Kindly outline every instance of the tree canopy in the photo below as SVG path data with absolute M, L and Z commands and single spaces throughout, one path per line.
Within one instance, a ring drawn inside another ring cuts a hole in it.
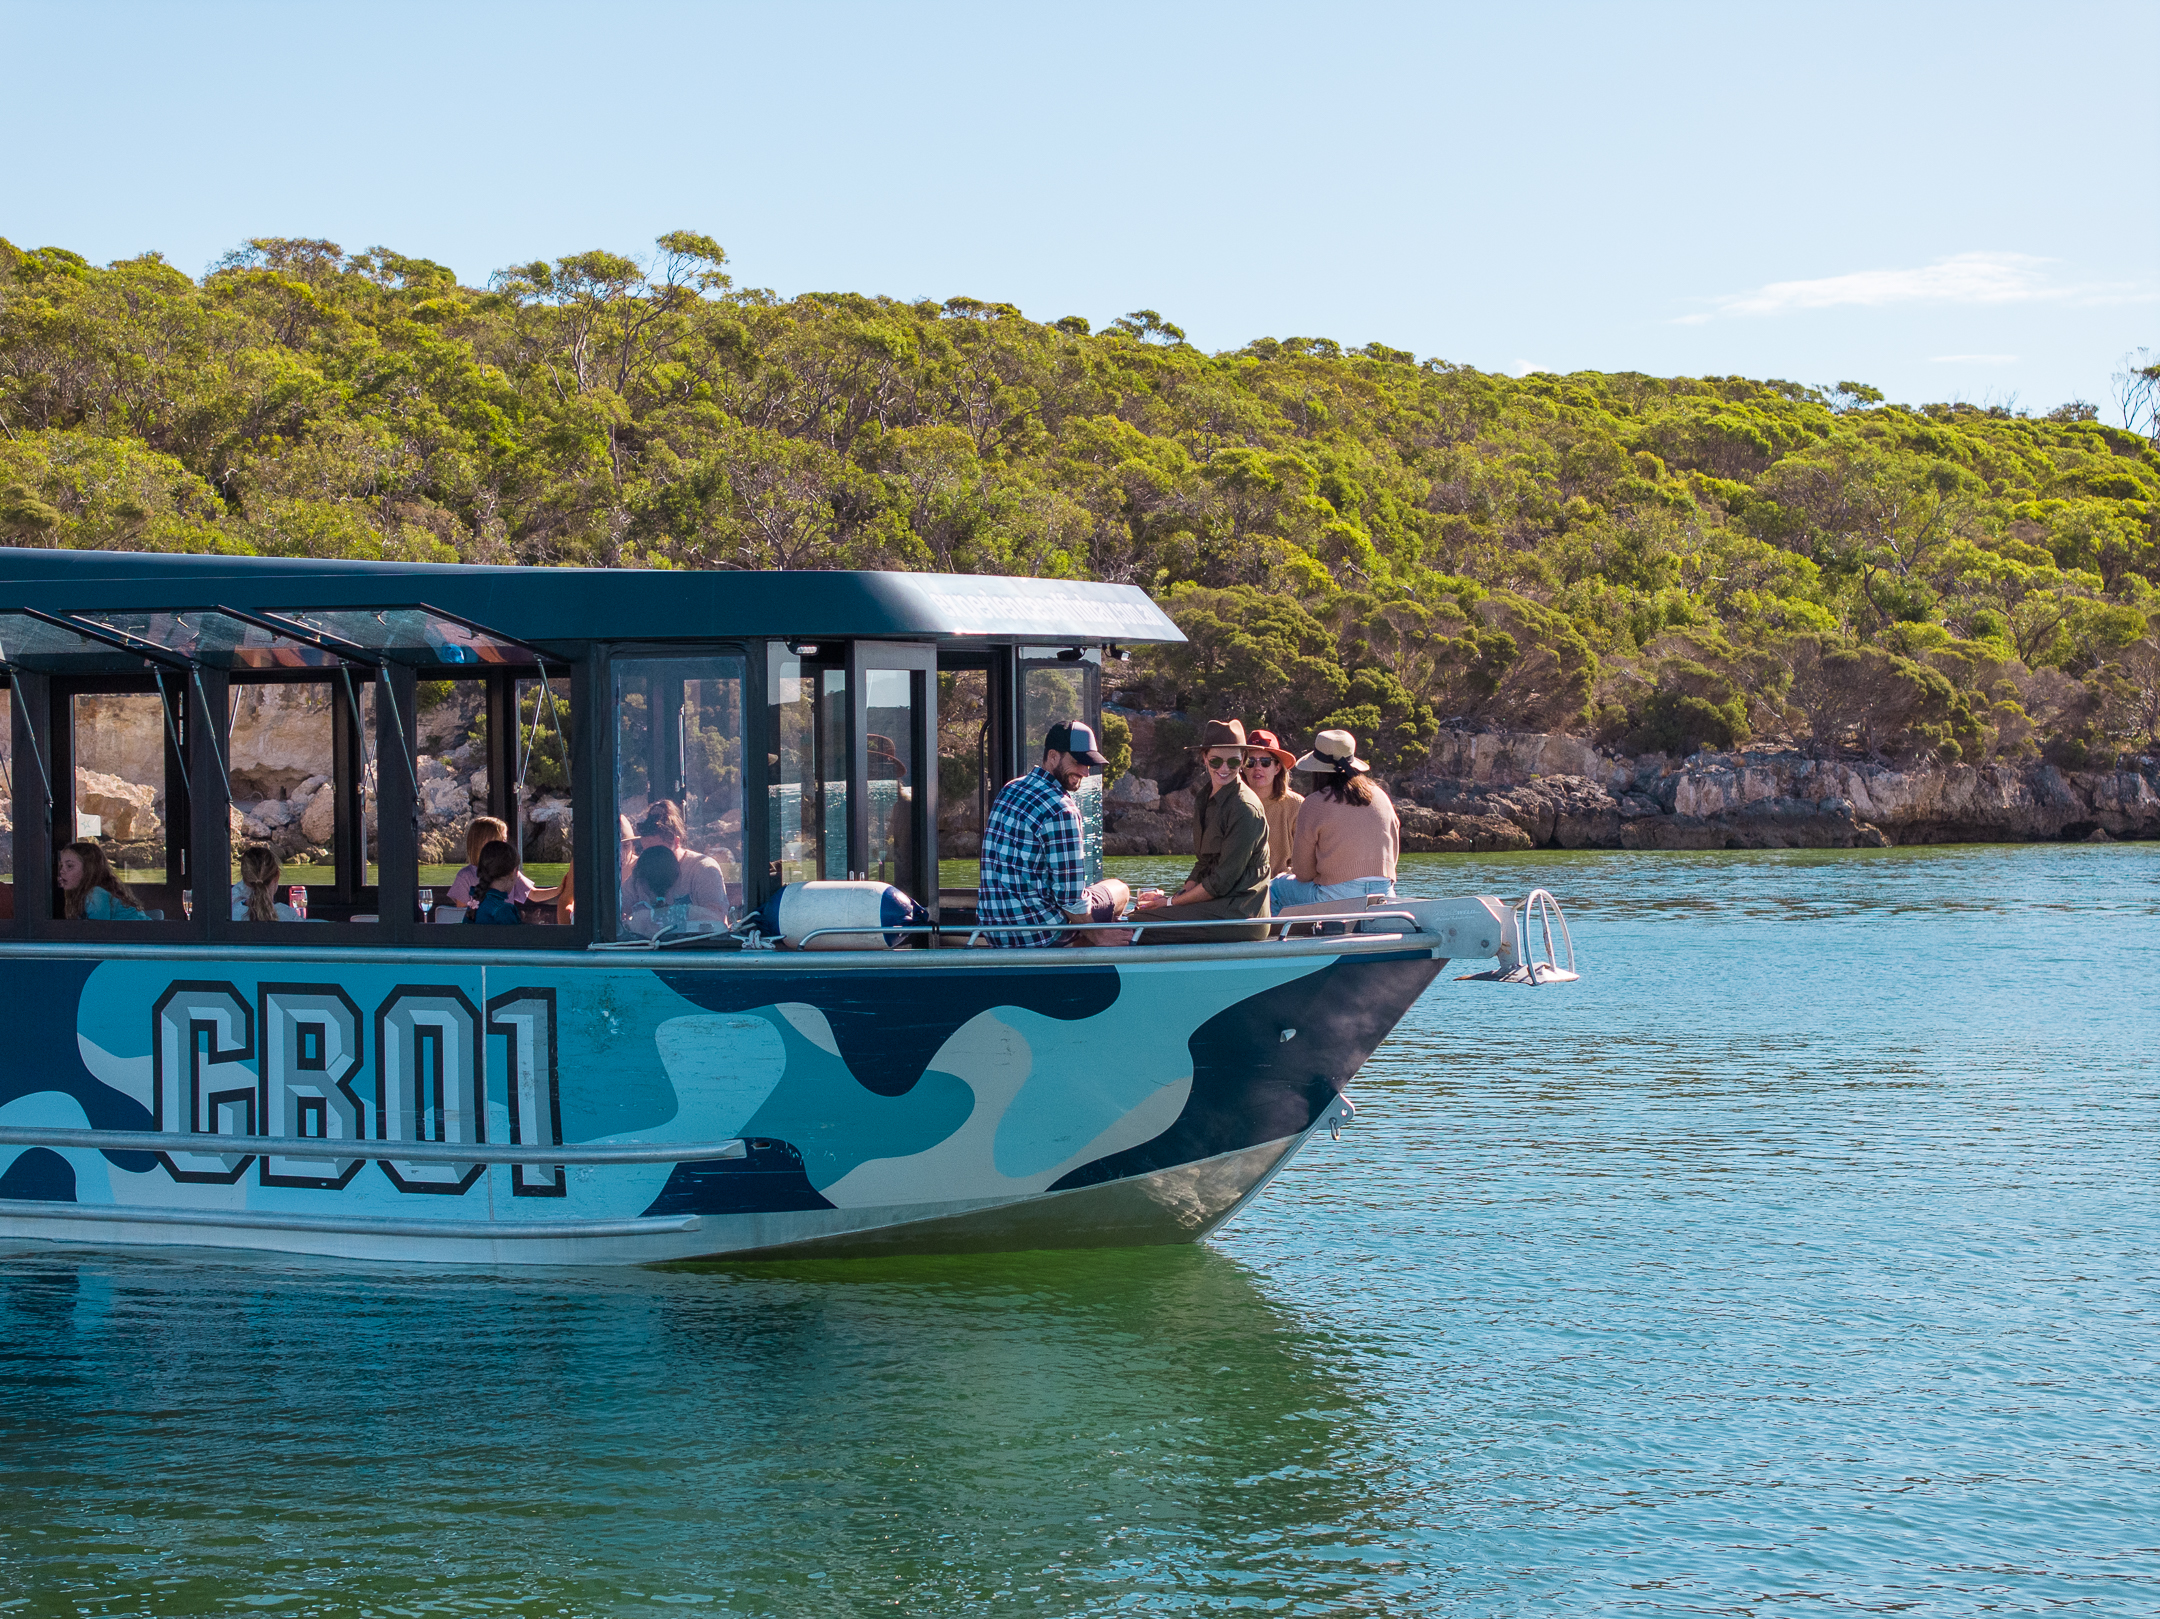
M 1136 699 L 1220 707 L 1291 732 L 1334 719 L 1401 765 L 1446 725 L 1583 729 L 1626 746 L 1685 750 L 1771 736 L 1891 757 L 2096 759 L 2160 744 L 2160 445 L 2075 403 L 2039 417 L 1961 404 L 1897 407 L 1868 385 L 1587 373 L 1509 378 L 1373 344 L 1290 337 L 1204 354 L 1162 313 L 1141 309 L 1096 332 L 1080 316 L 1039 323 L 998 301 L 775 293 L 735 286 L 713 238 L 674 231 L 642 259 L 600 250 L 510 267 L 472 288 L 432 260 L 311 240 L 256 239 L 194 280 L 153 254 L 100 267 L 65 249 L 0 247 L 0 540 L 14 544 L 510 563 L 719 568 L 880 567 L 1054 575 L 1138 582 L 1166 604 L 1194 643 L 1132 665 Z

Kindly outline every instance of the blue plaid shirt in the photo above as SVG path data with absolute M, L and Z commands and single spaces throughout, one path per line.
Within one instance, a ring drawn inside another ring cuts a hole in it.
M 1002 925 L 1061 924 L 1082 907 L 1087 884 L 1082 824 L 1078 805 L 1058 781 L 1039 766 L 1004 786 L 991 806 L 982 844 L 978 912 L 980 923 Z M 1042 947 L 1062 944 L 1068 936 L 1058 932 L 986 934 L 989 943 L 1003 947 Z

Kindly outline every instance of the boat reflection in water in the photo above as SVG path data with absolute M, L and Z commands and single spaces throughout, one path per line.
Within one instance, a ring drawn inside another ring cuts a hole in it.
M 1077 1612 L 1146 1594 L 1293 1598 L 1347 1605 L 1401 1578 L 1389 1465 L 1405 1447 L 1337 1369 L 1343 1348 L 1276 1303 L 1249 1267 L 1211 1248 L 579 1272 L 420 1273 L 251 1256 L 177 1266 L 140 1253 L 40 1258 L 14 1250 L 0 1282 L 0 1342 L 38 1347 L 0 1407 L 34 1470 L 0 1507 L 0 1533 L 35 1530 L 42 1590 L 125 1588 L 147 1560 L 201 1611 L 289 1607 L 294 1591 L 326 1584 L 351 1606 L 398 1607 L 423 1580 L 430 1602 L 643 1609 L 701 1594 L 733 1612 L 801 1611 L 806 1589 L 878 1595 L 904 1611 L 963 1612 L 1026 1586 L 1021 1612 Z M 227 1518 L 233 1478 L 247 1479 L 248 1513 L 205 1536 L 205 1515 Z M 97 1412 L 165 1413 L 165 1420 L 114 1423 L 89 1415 Z M 440 1390 L 462 1391 L 446 1421 Z
M 0 971 L 13 1036 L 0 1053 L 0 1234 L 77 1243 L 237 1246 L 377 1259 L 550 1263 L 1146 1245 L 1194 1241 L 1230 1218 L 1315 1130 L 1341 1120 L 1351 1077 L 1450 958 L 1499 957 L 1495 975 L 1536 984 L 1523 911 L 1481 899 L 1407 901 L 1279 926 L 1267 941 L 1114 948 L 984 949 L 972 891 L 938 888 L 941 777 L 971 784 L 974 816 L 1054 722 L 1098 719 L 1103 651 L 1182 637 L 1136 588 L 948 576 L 594 573 L 0 552 L 0 664 L 9 679 L 15 874 Z M 484 810 L 531 859 L 555 840 L 563 887 L 512 924 L 438 927 L 419 897 L 449 875 L 425 867 Z M 233 866 L 243 836 L 299 835 L 305 922 L 235 921 L 221 903 Z M 237 717 L 269 707 L 321 715 L 319 766 L 279 802 L 238 792 L 260 751 Z M 98 839 L 151 921 L 74 920 L 41 880 L 59 844 Z M 672 842 L 699 900 L 640 892 L 631 868 L 640 842 Z M 972 680 L 980 723 L 963 743 L 940 720 L 941 691 Z M 152 717 L 148 747 L 116 748 L 98 724 L 124 702 Z M 476 718 L 451 749 L 422 707 Z

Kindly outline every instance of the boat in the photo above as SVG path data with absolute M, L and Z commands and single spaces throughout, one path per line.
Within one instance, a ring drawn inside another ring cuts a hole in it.
M 1450 960 L 1493 960 L 1484 977 L 1542 985 L 1573 976 L 1552 945 L 1550 897 L 1411 899 L 1278 919 L 1264 938 L 999 949 L 967 886 L 940 882 L 940 854 L 972 852 L 989 799 L 1058 720 L 1100 724 L 1104 660 L 1183 637 L 1139 588 L 1064 580 L 863 572 L 771 573 L 462 566 L 0 549 L 0 661 L 11 834 L 0 904 L 0 1238 L 88 1246 L 239 1248 L 399 1262 L 583 1265 L 1193 1242 L 1229 1221 L 1319 1129 L 1340 1130 L 1353 1076 Z M 465 823 L 485 812 L 531 867 L 515 925 L 478 924 L 446 898 Z M 658 835 L 715 884 L 715 904 L 631 903 L 632 859 Z M 140 918 L 71 915 L 54 864 L 70 844 L 120 875 Z M 292 905 L 268 921 L 233 879 L 242 845 L 270 848 Z M 1079 797 L 1099 861 L 1102 796 L 1092 779 Z

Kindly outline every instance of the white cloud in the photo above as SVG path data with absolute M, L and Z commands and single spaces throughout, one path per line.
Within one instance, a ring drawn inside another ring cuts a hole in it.
M 1957 354 L 1930 357 L 1929 363 L 1946 364 L 1981 364 L 1992 365 L 2016 363 L 2020 357 L 2016 355 L 2000 354 Z
M 2124 303 L 2153 301 L 2160 293 L 2129 283 L 2062 284 L 2052 281 L 2045 267 L 2058 261 L 2013 253 L 1976 252 L 1956 255 L 1919 268 L 1867 270 L 1817 279 L 1774 282 L 1749 292 L 1716 297 L 1713 309 L 1678 317 L 1673 324 L 1700 324 L 1724 316 L 1772 315 L 1843 307 L 1881 307 L 1895 304 L 1930 303 L 1980 306 L 2031 302 Z
M 1513 362 L 1511 374 L 1519 378 L 1540 372 L 1550 372 L 1553 368 L 1538 362 L 1526 359 L 1518 359 Z

